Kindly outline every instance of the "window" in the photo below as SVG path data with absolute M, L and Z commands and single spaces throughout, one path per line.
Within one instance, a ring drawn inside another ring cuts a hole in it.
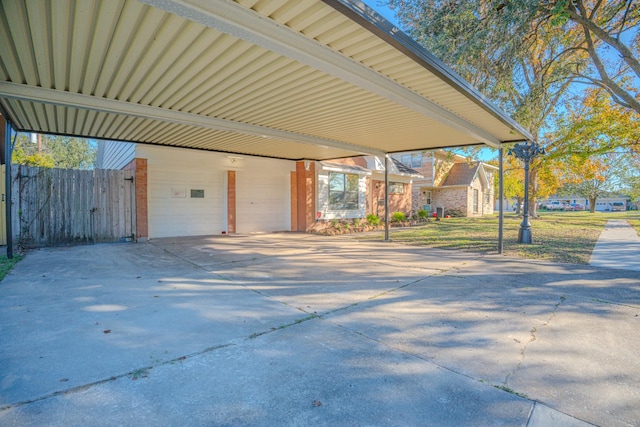
M 473 213 L 478 213 L 479 211 L 479 193 L 477 189 L 474 189 L 473 192 Z
M 425 191 L 424 194 L 426 199 L 425 203 L 428 205 L 431 205 L 432 201 L 432 192 L 430 191 Z
M 406 166 L 412 168 L 420 168 L 422 165 L 422 153 L 418 153 L 404 154 L 400 157 L 400 161 Z
M 404 192 L 404 184 L 402 183 L 394 182 L 390 182 L 389 185 L 389 193 L 394 194 L 403 194 Z
M 333 172 L 329 172 L 329 210 L 354 210 L 358 209 L 358 195 L 359 179 L 358 175 Z

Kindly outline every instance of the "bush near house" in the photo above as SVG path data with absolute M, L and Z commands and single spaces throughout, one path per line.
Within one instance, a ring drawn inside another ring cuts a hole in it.
M 391 222 L 399 223 L 400 222 L 404 222 L 406 219 L 406 215 L 402 212 L 393 212 L 391 216 Z
M 307 233 L 323 235 L 336 235 L 353 233 L 379 230 L 383 228 L 380 224 L 380 220 L 378 219 L 376 224 L 372 224 L 368 217 L 367 222 L 360 218 L 354 219 L 345 219 L 341 220 L 337 219 L 333 219 L 329 221 L 319 221 L 315 223 L 307 229 Z
M 368 224 L 374 226 L 378 226 L 380 223 L 380 219 L 377 215 L 373 214 L 368 214 L 366 218 Z

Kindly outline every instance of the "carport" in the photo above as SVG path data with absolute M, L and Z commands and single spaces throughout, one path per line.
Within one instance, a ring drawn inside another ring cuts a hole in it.
M 433 56 L 362 2 L 351 0 L 133 0 L 111 1 L 103 0 L 36 2 L 5 0 L 0 5 L 0 109 L 7 122 L 5 136 L 5 161 L 10 165 L 10 127 L 15 130 L 179 147 L 292 160 L 324 160 L 362 155 L 386 156 L 394 152 L 485 144 L 500 149 L 503 144 L 532 139 L 529 133 Z

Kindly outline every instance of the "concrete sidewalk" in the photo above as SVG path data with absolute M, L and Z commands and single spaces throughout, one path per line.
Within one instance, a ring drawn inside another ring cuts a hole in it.
M 626 220 L 609 220 L 596 245 L 590 259 L 590 265 L 608 268 L 632 270 L 640 271 L 640 238 L 633 227 L 630 226 Z
M 637 333 L 640 311 L 640 272 L 551 263 L 361 241 L 348 237 L 323 237 L 295 234 L 162 239 L 145 243 L 46 249 L 30 252 L 0 284 L 0 426 L 46 425 L 59 426 L 255 425 L 260 426 L 406 425 L 463 426 L 627 426 L 640 424 L 640 337 Z

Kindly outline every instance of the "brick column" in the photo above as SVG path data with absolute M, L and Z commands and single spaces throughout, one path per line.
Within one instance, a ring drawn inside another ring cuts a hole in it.
M 227 207 L 228 229 L 227 231 L 229 234 L 236 233 L 236 171 L 229 170 L 227 174 Z
M 135 182 L 136 216 L 136 239 L 138 240 L 142 239 L 146 240 L 148 237 L 148 206 L 147 173 L 147 159 L 140 158 L 136 158 L 123 168 L 125 170 L 133 170 L 135 175 Z
M 316 189 L 315 162 L 308 162 L 308 171 L 305 167 L 305 161 L 300 161 L 296 163 L 296 179 L 297 195 L 296 200 L 297 206 L 296 210 L 297 224 L 297 231 L 306 231 L 309 226 L 315 221 Z
M 297 197 L 298 194 L 297 189 L 297 172 L 290 172 L 290 189 L 291 211 L 291 224 L 290 231 L 298 231 L 298 219 L 297 215 L 298 209 L 297 211 L 298 206 Z

